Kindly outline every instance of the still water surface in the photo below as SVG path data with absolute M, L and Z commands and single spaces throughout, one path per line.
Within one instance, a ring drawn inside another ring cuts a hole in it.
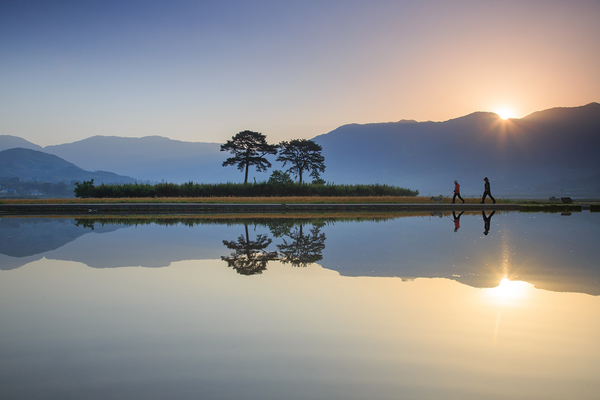
M 104 220 L 5 218 L 0 220 L 0 399 L 282 399 L 597 399 L 600 392 L 600 247 L 600 214 L 586 212 L 569 215 L 508 213 L 485 213 L 443 214 L 336 220 L 319 219 L 175 220 L 131 220 L 120 223 Z

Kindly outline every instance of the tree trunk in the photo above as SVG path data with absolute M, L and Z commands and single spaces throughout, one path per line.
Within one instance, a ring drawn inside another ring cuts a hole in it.
M 302 183 L 302 169 L 299 169 L 299 183 Z
M 247 184 L 248 181 L 248 177 L 249 165 L 250 164 L 246 163 L 245 176 L 244 184 Z

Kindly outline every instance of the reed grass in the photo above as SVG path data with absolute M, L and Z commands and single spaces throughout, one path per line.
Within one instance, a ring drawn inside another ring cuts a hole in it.
M 352 185 L 342 184 L 319 184 L 293 183 L 281 184 L 266 182 L 243 184 L 237 183 L 205 184 L 190 182 L 182 184 L 169 183 L 147 184 L 120 184 L 108 185 L 102 184 L 94 187 L 93 180 L 77 184 L 74 190 L 76 197 L 111 198 L 167 197 L 171 198 L 188 197 L 261 197 L 284 196 L 418 196 L 419 191 L 383 184 L 373 184 L 369 185 L 359 184 Z

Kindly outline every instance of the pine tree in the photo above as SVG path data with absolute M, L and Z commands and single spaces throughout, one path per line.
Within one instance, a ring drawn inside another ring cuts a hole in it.
M 236 165 L 241 172 L 245 169 L 245 176 L 244 183 L 248 183 L 248 170 L 251 165 L 256 166 L 257 171 L 261 172 L 265 171 L 273 165 L 264 157 L 268 154 L 277 154 L 277 145 L 271 145 L 266 142 L 266 136 L 261 133 L 245 130 L 237 134 L 221 146 L 220 150 L 230 152 L 233 156 L 224 161 L 222 166 Z
M 321 173 L 325 171 L 324 158 L 321 153 L 323 147 L 311 140 L 301 139 L 295 139 L 288 142 L 284 141 L 279 144 L 280 149 L 277 161 L 283 162 L 284 168 L 288 162 L 291 166 L 285 171 L 293 173 L 299 179 L 299 183 L 302 183 L 304 171 L 310 171 L 310 176 L 317 180 Z

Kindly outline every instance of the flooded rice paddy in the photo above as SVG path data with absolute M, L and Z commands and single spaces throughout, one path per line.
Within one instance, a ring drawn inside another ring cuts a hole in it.
M 600 390 L 600 245 L 600 213 L 580 212 L 571 215 L 509 212 L 408 214 L 380 217 L 316 218 L 312 217 L 224 219 L 178 218 L 147 219 L 5 218 L 0 220 L 0 398 L 5 399 L 416 399 L 596 399 Z

